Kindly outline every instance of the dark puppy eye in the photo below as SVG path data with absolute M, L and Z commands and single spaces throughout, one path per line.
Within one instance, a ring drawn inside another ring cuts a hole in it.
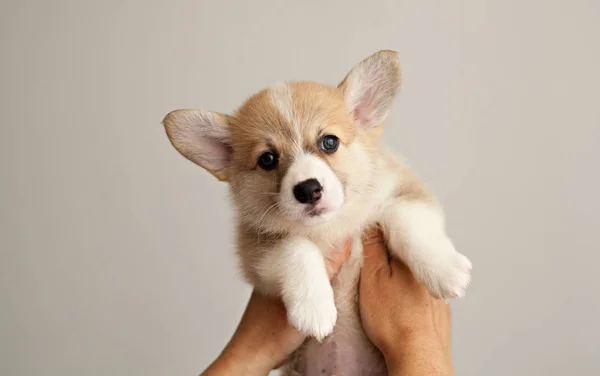
M 276 154 L 272 152 L 269 151 L 264 153 L 259 157 L 258 161 L 258 165 L 263 169 L 267 171 L 272 170 L 276 168 L 278 164 L 278 158 Z
M 319 144 L 320 149 L 326 153 L 330 154 L 335 152 L 338 148 L 339 144 L 339 140 L 336 136 L 332 135 L 327 135 L 323 137 L 322 137 Z

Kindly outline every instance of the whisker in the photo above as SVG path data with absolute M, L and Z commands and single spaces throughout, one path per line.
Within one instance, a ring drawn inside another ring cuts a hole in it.
M 261 228 L 264 221 L 265 220 L 266 220 L 268 214 L 274 209 L 278 206 L 276 201 L 269 206 L 267 208 L 255 223 L 258 228 Z

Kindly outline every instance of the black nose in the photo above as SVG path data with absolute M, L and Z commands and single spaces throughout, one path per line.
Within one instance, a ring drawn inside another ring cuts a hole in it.
M 315 179 L 308 179 L 296 185 L 293 190 L 294 195 L 297 200 L 301 203 L 305 204 L 309 203 L 311 204 L 317 202 L 321 197 L 323 188 L 319 182 Z

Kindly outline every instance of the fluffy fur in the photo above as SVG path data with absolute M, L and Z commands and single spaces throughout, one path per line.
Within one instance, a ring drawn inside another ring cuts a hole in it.
M 447 299 L 463 295 L 470 280 L 471 262 L 456 251 L 445 230 L 443 211 L 436 200 L 410 169 L 380 144 L 382 126 L 402 81 L 397 54 L 392 51 L 380 51 L 361 62 L 335 87 L 312 82 L 285 82 L 251 96 L 232 116 L 201 110 L 177 110 L 168 114 L 163 122 L 172 144 L 182 155 L 228 183 L 237 214 L 237 252 L 245 278 L 263 293 L 281 297 L 287 309 L 289 323 L 310 337 L 284 367 L 284 374 L 322 375 L 327 374 L 360 375 L 383 375 L 386 371 L 381 356 L 368 340 L 362 330 L 357 305 L 357 285 L 362 258 L 361 234 L 368 225 L 380 224 L 392 253 L 406 263 L 417 278 L 425 284 L 433 295 Z M 351 257 L 331 284 L 328 280 L 324 258 L 338 247 L 350 234 L 355 240 Z M 309 179 L 316 179 L 322 187 L 319 201 L 304 204 L 294 197 L 294 187 Z M 257 162 L 265 152 L 272 152 L 279 162 L 274 169 L 265 169 Z M 340 143 L 334 153 L 323 149 L 323 136 L 335 136 Z

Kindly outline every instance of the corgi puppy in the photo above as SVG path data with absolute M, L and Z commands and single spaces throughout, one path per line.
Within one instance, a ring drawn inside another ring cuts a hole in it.
M 357 302 L 357 286 L 362 258 L 361 233 L 371 225 L 380 225 L 391 254 L 403 261 L 435 297 L 447 299 L 463 296 L 470 281 L 471 262 L 456 250 L 445 230 L 443 211 L 435 198 L 407 165 L 387 151 L 380 141 L 382 127 L 401 84 L 400 66 L 396 51 L 378 51 L 356 65 L 336 87 L 313 82 L 284 82 L 252 95 L 232 116 L 204 110 L 175 110 L 165 116 L 163 123 L 171 143 L 183 156 L 206 169 L 219 180 L 228 182 L 237 217 L 237 252 L 245 278 L 261 293 L 282 298 L 290 324 L 308 336 L 307 342 L 288 360 L 282 371 L 288 375 L 385 375 L 386 368 L 381 355 L 368 340 L 362 329 Z M 350 258 L 331 283 L 328 277 L 324 258 L 339 248 L 350 235 L 354 240 Z

